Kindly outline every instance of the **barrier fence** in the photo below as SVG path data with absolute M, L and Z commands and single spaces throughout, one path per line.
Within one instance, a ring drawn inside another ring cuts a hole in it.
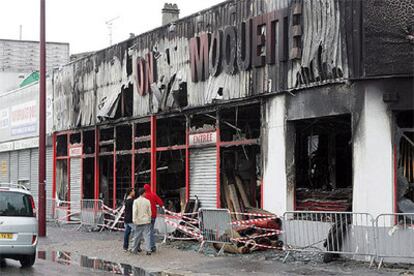
M 199 219 L 200 231 L 202 242 L 200 247 L 200 251 L 203 250 L 205 243 L 221 243 L 222 246 L 218 254 L 222 253 L 226 244 L 230 244 L 233 239 L 233 229 L 231 219 L 231 215 L 228 209 L 200 209 L 199 214 Z
M 55 223 L 59 226 L 63 224 L 76 224 L 80 223 L 80 217 L 81 213 L 80 210 L 75 210 L 71 207 L 73 203 L 74 202 L 68 201 L 63 201 L 55 199 L 53 199 L 49 202 L 51 202 L 52 218 Z
M 278 217 L 274 215 L 256 214 L 245 214 L 246 220 L 232 221 L 231 214 L 228 209 L 202 209 L 197 213 L 177 213 L 164 209 L 159 209 L 156 225 L 160 234 L 164 235 L 164 242 L 175 231 L 179 231 L 185 235 L 174 239 L 191 240 L 201 241 L 200 252 L 206 243 L 218 243 L 223 245 L 219 253 L 220 254 L 226 244 L 235 243 L 255 244 L 255 240 L 250 238 L 242 238 L 234 239 L 233 234 L 234 228 L 249 225 L 257 229 L 266 231 L 254 238 L 260 238 L 283 234 L 284 249 L 287 253 L 285 259 L 286 261 L 292 251 L 323 253 L 324 260 L 329 261 L 341 255 L 346 255 L 373 262 L 377 259 L 379 269 L 384 262 L 399 262 L 414 263 L 414 213 L 400 213 L 380 214 L 375 218 L 367 213 L 342 212 L 300 211 L 285 212 L 283 216 L 283 231 L 254 226 L 254 223 L 271 220 Z M 123 222 L 123 206 L 114 210 L 105 206 L 101 200 L 80 200 L 80 211 L 70 209 L 73 202 L 51 200 L 53 218 L 58 225 L 79 223 L 83 226 L 119 231 L 124 229 L 120 226 Z M 255 246 L 265 249 L 280 249 L 280 247 L 256 244 Z
M 380 214 L 374 220 L 373 216 L 367 213 L 333 212 L 293 211 L 295 212 L 286 212 L 283 216 L 285 250 L 288 252 L 285 258 L 285 261 L 292 251 L 309 252 L 317 252 L 324 253 L 323 257 L 325 261 L 329 261 L 341 255 L 348 255 L 352 257 L 360 256 L 364 260 L 370 260 L 372 265 L 375 260 L 379 261 L 379 269 L 384 261 L 389 261 L 413 263 L 414 253 L 414 214 L 401 213 L 387 214 Z
M 103 224 L 104 218 L 103 201 L 101 200 L 87 199 L 83 199 L 80 203 L 81 214 L 80 215 L 80 221 L 81 223 L 80 227 L 84 227 L 95 228 L 102 224 Z
M 364 213 L 336 212 L 317 212 L 309 211 L 305 212 L 299 211 L 287 212 L 284 215 L 284 222 L 285 248 L 287 252 L 294 251 L 318 251 L 331 254 L 324 255 L 325 261 L 335 258 L 337 254 L 360 255 L 375 256 L 375 233 L 373 225 L 374 219 L 370 214 Z
M 384 260 L 414 263 L 414 213 L 396 213 L 392 214 L 381 214 L 376 218 L 375 223 L 377 246 L 377 257 L 379 260 L 379 266 L 380 268 Z

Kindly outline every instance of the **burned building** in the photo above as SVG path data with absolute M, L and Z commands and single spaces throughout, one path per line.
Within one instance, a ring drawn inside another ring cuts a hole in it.
M 367 212 L 374 214 L 402 211 L 413 202 L 413 55 L 413 1 L 363 1 L 319 0 L 311 1 L 289 0 L 244 0 L 228 1 L 188 17 L 171 22 L 156 29 L 69 63 L 53 73 L 54 117 L 54 196 L 60 200 L 101 199 L 112 208 L 120 206 L 127 188 L 149 184 L 166 200 L 168 209 L 180 211 L 190 199 L 196 200 L 204 207 L 227 207 L 240 212 L 247 208 L 262 208 L 278 214 L 288 210 L 319 210 Z M 405 182 L 404 189 L 398 189 L 398 182 Z

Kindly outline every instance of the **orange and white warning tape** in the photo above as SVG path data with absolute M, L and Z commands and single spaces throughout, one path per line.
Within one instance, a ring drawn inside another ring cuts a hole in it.
M 270 217 L 262 218 L 246 220 L 241 220 L 232 222 L 233 225 L 240 225 L 253 224 L 257 222 L 264 222 L 276 219 L 277 217 L 278 216 L 274 216 Z
M 200 223 L 199 222 L 199 220 L 194 218 L 188 217 L 188 215 L 194 214 L 198 214 L 196 213 L 177 213 L 170 211 L 166 209 L 164 209 L 166 214 L 168 214 L 174 217 L 175 218 L 180 219 L 184 219 L 196 224 Z
M 252 236 L 239 238 L 233 239 L 236 241 L 247 240 L 251 239 L 255 239 L 259 238 L 275 236 L 280 234 L 282 232 L 280 231 L 274 231 L 274 232 L 262 234 L 260 235 Z
M 278 229 L 270 228 L 265 228 L 256 226 L 252 226 L 253 228 L 259 230 L 266 231 L 270 232 L 279 231 L 279 233 L 283 233 L 284 232 Z
M 231 214 L 238 215 L 252 216 L 261 217 L 274 217 L 277 216 L 273 214 L 269 214 L 255 213 L 247 213 L 235 212 L 231 212 Z
M 173 215 L 180 216 L 187 216 L 198 215 L 198 212 L 186 213 L 178 213 L 168 210 L 164 208 L 163 208 L 165 212 Z
M 282 247 L 272 246 L 260 244 L 257 243 L 253 240 L 240 240 L 232 239 L 235 241 L 246 244 L 247 245 L 252 245 L 252 249 L 258 248 L 273 249 L 282 249 Z
M 180 225 L 180 224 L 170 220 L 166 219 L 165 220 L 166 223 L 171 225 L 171 226 L 175 227 L 183 232 L 188 235 L 192 236 L 197 239 L 201 239 L 201 235 L 192 230 L 187 227 Z

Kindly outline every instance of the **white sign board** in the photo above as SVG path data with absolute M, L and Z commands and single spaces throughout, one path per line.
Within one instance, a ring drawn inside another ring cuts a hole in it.
M 70 145 L 69 150 L 69 155 L 70 157 L 74 157 L 81 156 L 82 154 L 82 145 L 80 144 L 73 144 L 75 145 Z
M 39 139 L 36 136 L 35 138 L 23 139 L 24 140 L 15 141 L 14 144 L 14 149 L 17 150 L 32 148 L 37 148 L 38 146 Z
M 30 101 L 20 104 L 11 107 L 11 135 L 22 135 L 36 133 L 37 127 L 37 101 Z
M 192 134 L 189 135 L 189 142 L 190 146 L 194 146 L 205 145 L 215 144 L 217 140 L 217 134 L 214 130 L 214 132 L 208 132 Z

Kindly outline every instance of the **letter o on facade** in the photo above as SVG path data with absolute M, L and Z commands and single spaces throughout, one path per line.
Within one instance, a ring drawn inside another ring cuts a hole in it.
M 212 38 L 210 50 L 209 55 L 209 72 L 211 76 L 217 76 L 220 74 L 221 70 L 222 53 L 221 52 L 221 43 L 223 35 L 223 32 L 220 30 L 215 32 Z
M 230 74 L 234 74 L 236 71 L 236 56 L 237 42 L 236 38 L 237 32 L 235 27 L 233 26 L 227 26 L 224 31 L 224 35 L 222 43 L 223 64 L 223 68 L 226 73 Z

